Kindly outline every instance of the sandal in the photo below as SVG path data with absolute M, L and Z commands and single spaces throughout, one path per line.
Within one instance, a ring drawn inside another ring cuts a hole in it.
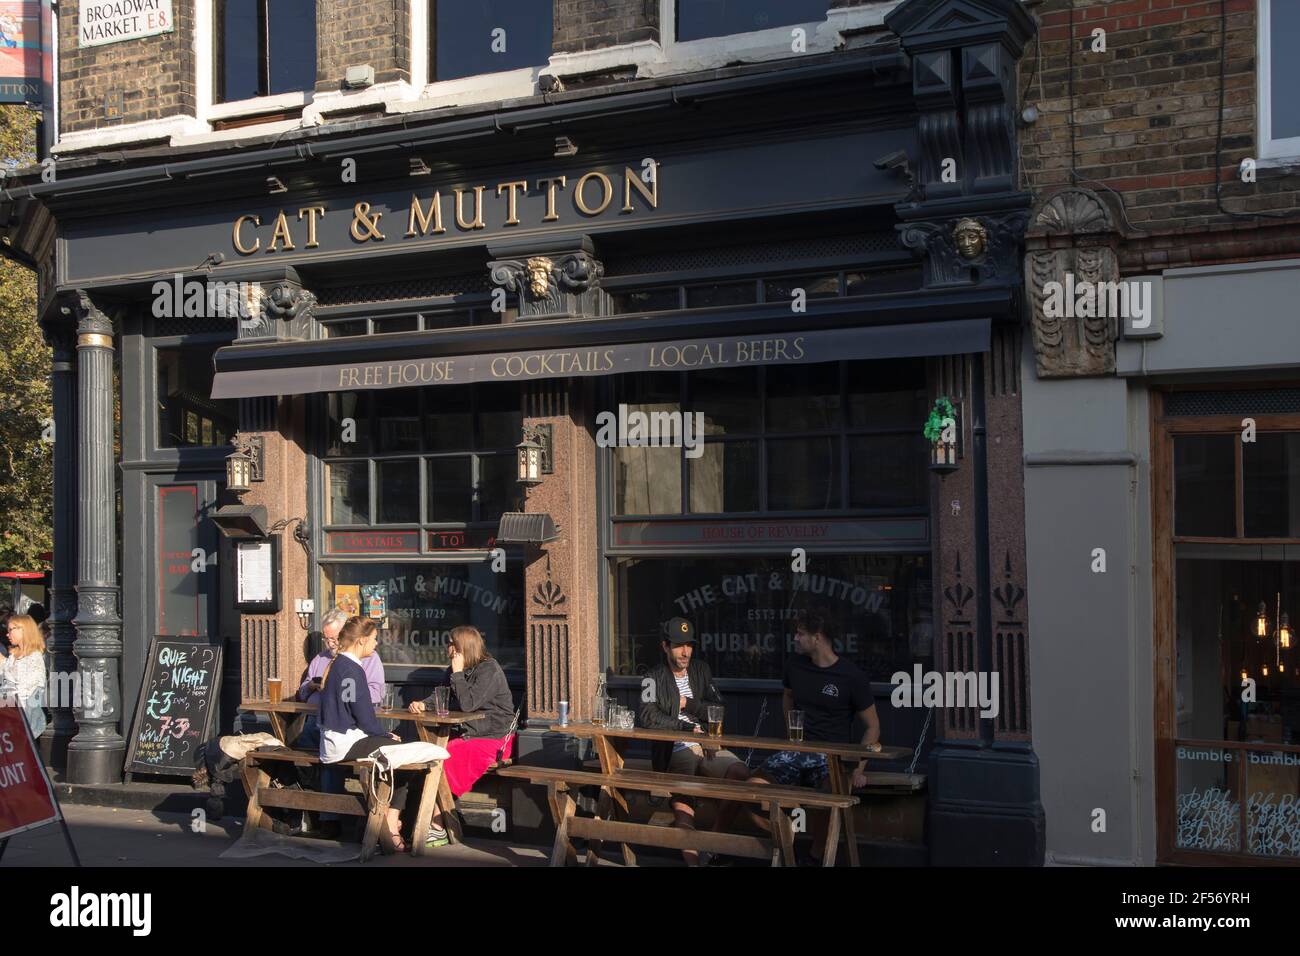
M 393 833 L 392 831 L 382 830 L 380 834 L 380 845 L 384 853 L 390 855 L 404 853 L 408 851 L 408 847 L 399 833 Z

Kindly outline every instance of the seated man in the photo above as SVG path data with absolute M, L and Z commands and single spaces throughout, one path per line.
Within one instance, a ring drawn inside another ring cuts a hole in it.
M 693 658 L 695 635 L 693 624 L 676 616 L 665 624 L 666 638 L 661 643 L 665 659 L 646 674 L 653 697 L 641 706 L 640 725 L 655 729 L 690 729 L 693 733 L 704 734 L 709 704 L 722 705 L 722 698 L 713 683 L 710 669 L 705 661 Z M 652 744 L 652 768 L 658 772 L 747 780 L 750 772 L 744 762 L 731 751 L 696 743 L 663 741 Z M 676 826 L 694 830 L 694 808 L 690 798 L 674 795 L 671 802 Z M 719 808 L 713 829 L 722 830 L 727 826 L 738 808 L 737 803 L 728 801 Z M 700 865 L 699 852 L 684 849 L 683 855 L 688 865 Z
M 783 709 L 787 724 L 790 710 L 803 712 L 805 740 L 844 743 L 853 743 L 852 727 L 855 716 L 862 720 L 865 729 L 860 743 L 879 751 L 880 726 L 868 675 L 854 664 L 835 654 L 831 620 L 821 611 L 802 612 L 796 620 L 795 653 L 788 658 L 783 677 Z M 829 789 L 829 769 L 826 754 L 782 750 L 773 755 L 754 773 L 754 778 L 780 785 Z M 812 831 L 815 857 L 821 857 L 826 831 L 826 820 L 820 813 L 815 816 Z M 852 772 L 851 789 L 865 787 L 866 762 L 863 758 Z

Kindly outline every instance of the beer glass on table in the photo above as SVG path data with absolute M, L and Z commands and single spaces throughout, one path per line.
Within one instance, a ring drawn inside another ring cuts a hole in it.
M 276 677 L 272 677 L 267 680 L 268 699 L 271 704 L 279 704 L 282 699 L 282 682 L 280 678 Z
M 724 708 L 718 705 L 709 705 L 707 709 L 707 720 L 708 724 L 707 731 L 709 737 L 717 737 L 722 736 Z
M 434 713 L 438 716 L 447 716 L 449 712 L 449 696 L 450 688 L 445 686 L 434 687 L 433 695 Z
M 789 711 L 787 720 L 788 726 L 788 739 L 792 742 L 802 742 L 804 739 L 804 713 L 798 709 Z

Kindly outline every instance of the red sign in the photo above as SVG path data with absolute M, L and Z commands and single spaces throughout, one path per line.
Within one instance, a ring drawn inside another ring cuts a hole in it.
M 419 547 L 418 531 L 330 532 L 327 536 L 327 550 L 332 553 L 365 553 L 369 552 L 394 553 L 417 552 Z
M 494 548 L 496 543 L 495 533 L 489 529 L 479 529 L 477 530 L 429 531 L 428 537 L 430 551 L 484 550 Z
M 0 841 L 20 832 L 58 821 L 60 813 L 48 776 L 34 746 L 21 707 L 0 704 Z

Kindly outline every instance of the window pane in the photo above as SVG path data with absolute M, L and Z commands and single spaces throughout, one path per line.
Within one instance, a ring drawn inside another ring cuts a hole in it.
M 690 474 L 691 511 L 698 513 L 750 512 L 759 510 L 759 477 L 758 443 L 754 441 L 732 441 L 705 444 L 703 455 L 697 459 L 688 459 Z
M 1174 438 L 1175 480 L 1175 535 L 1235 537 L 1235 440 L 1233 435 L 1211 435 L 1207 436 L 1178 436 Z
M 236 101 L 261 95 L 260 82 L 260 32 L 257 0 L 223 0 L 221 7 L 221 27 L 222 31 L 221 96 L 224 101 Z
M 267 0 L 269 29 L 270 75 L 271 82 L 269 94 L 314 90 L 316 81 L 316 0 Z
M 468 327 L 474 324 L 472 311 L 457 311 L 433 313 L 423 313 L 423 329 L 428 330 L 434 330 L 452 328 Z M 485 315 L 495 315 L 489 310 L 484 310 Z
M 158 446 L 167 447 L 224 444 L 225 436 L 233 433 L 237 425 L 238 403 L 233 400 L 215 400 L 210 398 L 214 374 L 211 348 L 157 349 Z
M 616 312 L 621 313 L 633 313 L 675 310 L 680 308 L 680 294 L 677 286 L 663 288 L 640 290 L 632 290 L 612 293 Z
M 519 386 L 512 384 L 499 384 L 479 388 L 477 394 L 478 450 L 513 450 L 522 438 L 522 407 Z
M 688 410 L 705 414 L 705 435 L 758 434 L 762 428 L 758 368 L 739 369 L 710 369 L 693 372 L 688 376 L 689 399 Z
M 676 514 L 681 512 L 682 503 L 680 466 L 682 452 L 681 448 L 637 446 L 616 448 L 613 461 L 614 472 L 615 506 L 617 514 Z
M 1246 537 L 1300 537 L 1300 433 L 1259 433 L 1256 442 L 1243 442 L 1243 465 L 1244 529 Z
M 425 410 L 426 448 L 431 451 L 470 450 L 473 442 L 471 403 L 472 395 L 470 386 L 442 386 L 425 389 Z
M 767 432 L 802 432 L 840 427 L 842 420 L 839 383 L 839 365 L 832 363 L 811 365 L 767 366 Z
M 322 597 L 327 607 L 346 601 L 364 585 L 385 587 L 389 628 L 381 632 L 377 653 L 385 665 L 427 665 L 444 667 L 449 663 L 447 652 L 450 629 L 462 624 L 472 625 L 482 632 L 488 650 L 506 671 L 522 672 L 524 664 L 523 567 L 519 560 L 508 560 L 506 572 L 494 573 L 490 564 L 384 563 L 322 565 Z
M 420 450 L 420 408 L 418 391 L 403 389 L 398 390 L 378 390 L 373 394 L 376 407 L 377 434 L 376 451 L 380 453 L 388 453 Z
M 419 521 L 419 460 L 413 459 L 397 461 L 376 461 L 377 499 L 377 523 L 414 523 Z
M 849 437 L 850 506 L 856 508 L 883 508 L 924 507 L 928 499 L 928 447 L 923 437 L 918 434 Z
M 329 524 L 369 524 L 369 462 L 360 462 L 336 463 L 328 465 L 326 470 L 329 502 Z
M 869 272 L 850 273 L 846 275 L 846 294 L 851 295 L 876 294 L 889 292 L 912 291 L 921 288 L 922 275 L 921 270 L 914 268 L 891 270 L 876 270 Z
M 777 301 L 790 302 L 794 300 L 795 290 L 802 289 L 807 299 L 828 298 L 839 296 L 839 279 L 837 274 L 790 277 L 764 281 L 764 301 L 772 302 Z
M 1273 0 L 1270 6 L 1271 66 L 1270 86 L 1272 107 L 1271 134 L 1274 140 L 1300 136 L 1300 98 L 1293 94 L 1300 89 L 1300 58 L 1295 56 L 1295 51 L 1300 44 L 1300 4 L 1283 0 Z
M 419 321 L 416 315 L 373 320 L 373 333 L 382 334 L 401 332 L 417 331 Z
M 885 361 L 856 361 L 847 363 L 846 372 L 849 425 L 856 427 L 889 428 L 899 427 L 914 428 L 919 434 L 927 415 L 924 360 L 897 359 Z
M 327 405 L 329 418 L 326 455 L 356 455 L 370 453 L 370 412 L 373 393 L 368 392 L 329 393 Z
M 535 0 L 435 0 L 434 31 L 434 79 L 445 80 L 543 65 L 548 61 L 552 51 L 552 3 Z
M 329 323 L 325 325 L 326 336 L 331 338 L 336 337 L 362 336 L 367 334 L 367 324 L 365 319 Z
M 479 456 L 479 521 L 498 521 L 504 512 L 515 510 L 520 493 L 517 481 L 516 457 L 512 455 Z
M 472 519 L 472 460 L 469 456 L 446 458 L 435 458 L 428 461 L 429 470 L 428 495 L 428 521 L 432 523 L 469 523 Z
M 822 21 L 826 19 L 828 5 L 827 0 L 677 0 L 677 40 L 684 41 L 762 30 L 791 24 Z
M 755 303 L 757 299 L 757 284 L 753 282 L 740 282 L 742 283 L 714 284 L 688 287 L 686 291 L 687 307 L 692 308 L 716 307 Z
M 931 605 L 928 556 L 879 555 L 825 556 L 818 558 L 816 574 L 791 575 L 788 557 L 741 557 L 621 559 L 615 562 L 614 670 L 621 675 L 641 675 L 660 660 L 661 623 L 673 615 L 686 615 L 697 627 L 697 649 L 717 678 L 780 679 L 786 659 L 793 653 L 794 615 L 811 604 L 823 605 L 837 632 L 833 637 L 837 652 L 866 671 L 873 680 L 885 681 L 898 669 L 910 671 L 915 661 L 929 667 L 932 651 Z M 779 709 L 758 733 L 784 735 Z
M 840 436 L 829 436 L 820 438 L 772 440 L 767 444 L 768 476 L 768 511 L 837 509 L 842 507 L 840 488 Z

